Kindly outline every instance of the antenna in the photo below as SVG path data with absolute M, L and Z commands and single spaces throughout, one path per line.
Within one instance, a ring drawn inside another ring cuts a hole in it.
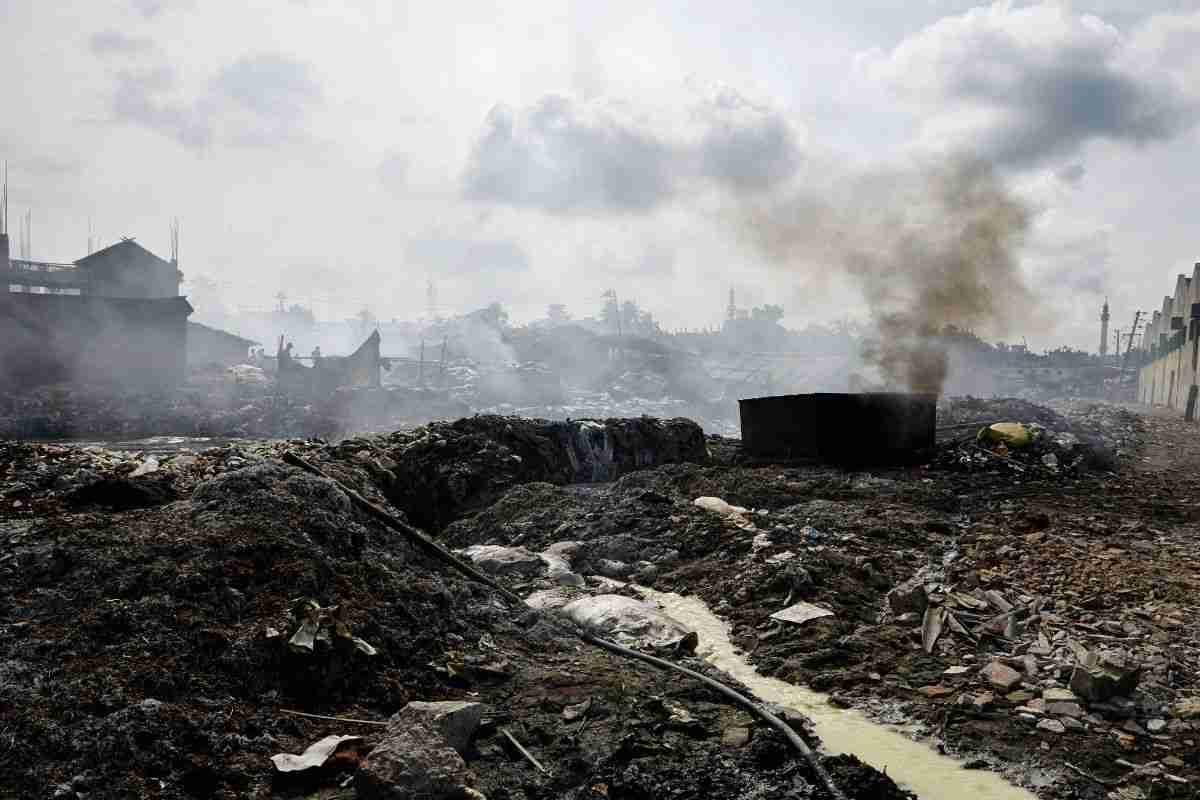
M 180 229 L 179 220 L 176 216 L 173 220 L 170 227 L 170 247 L 171 261 L 177 268 L 179 259 L 179 233 Z

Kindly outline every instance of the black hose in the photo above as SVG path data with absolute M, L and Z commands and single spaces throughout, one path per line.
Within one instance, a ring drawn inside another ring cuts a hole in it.
M 838 788 L 820 762 L 816 754 L 787 723 L 754 701 L 730 687 L 698 672 L 666 660 L 639 652 L 580 630 L 568 631 L 585 642 L 624 657 L 642 661 L 657 667 L 681 673 L 699 681 L 721 693 L 734 702 L 757 716 L 780 732 L 808 763 L 834 800 L 847 800 L 846 795 Z M 422 549 L 470 578 L 495 590 L 511 603 L 526 611 L 534 610 L 545 620 L 562 630 L 561 623 L 542 612 L 532 609 L 517 595 L 455 556 L 418 528 L 401 520 L 293 452 L 283 454 L 284 462 L 310 473 L 332 481 L 358 506 L 384 525 L 401 533 Z

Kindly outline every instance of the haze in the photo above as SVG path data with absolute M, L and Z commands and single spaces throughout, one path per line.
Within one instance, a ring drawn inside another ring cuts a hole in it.
M 1148 305 L 1196 260 L 1187 223 L 1200 203 L 1196 124 L 1200 100 L 1200 4 L 1193 2 L 966 3 L 962 2 L 756 3 L 753 11 L 714 3 L 472 3 L 250 2 L 239 6 L 182 0 L 56 4 L 0 0 L 2 126 L 0 156 L 8 159 L 12 217 L 32 211 L 32 257 L 67 262 L 85 254 L 90 223 L 99 246 L 127 235 L 165 255 L 171 218 L 181 219 L 184 276 L 214 279 L 233 308 L 268 308 L 281 290 L 327 319 L 347 318 L 366 306 L 381 319 L 424 315 L 426 281 L 435 281 L 440 314 L 461 313 L 498 300 L 518 322 L 541 317 L 550 303 L 564 303 L 576 317 L 596 313 L 610 287 L 652 312 L 666 330 L 718 325 L 731 286 L 744 304 L 781 303 L 790 325 L 868 316 L 860 284 L 781 271 L 714 218 L 728 210 L 729 199 L 794 190 L 836 168 L 869 171 L 964 156 L 988 162 L 1031 214 L 1015 267 L 1051 314 L 1030 336 L 1030 346 L 1096 348 L 1098 309 L 1108 295 L 1117 323 Z

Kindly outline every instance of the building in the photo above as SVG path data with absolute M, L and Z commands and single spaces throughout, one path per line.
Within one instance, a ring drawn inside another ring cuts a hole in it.
M 69 264 L 8 259 L 7 242 L 0 254 L 0 286 L 7 284 L 9 292 L 52 293 L 147 299 L 178 297 L 182 276 L 175 261 L 167 261 L 155 255 L 132 239 L 125 239 Z
M 1196 262 L 1191 276 L 1181 274 L 1177 276 L 1174 295 L 1164 296 L 1161 308 L 1155 311 L 1147 322 L 1139 349 L 1141 366 L 1138 377 L 1138 400 L 1144 404 L 1165 406 L 1179 410 L 1194 410 L 1200 379 L 1198 364 L 1200 360 L 1200 262 Z
M 47 293 L 0 292 L 0 385 L 10 389 L 25 389 L 44 384 L 71 382 L 108 385 L 121 390 L 149 390 L 169 388 L 183 381 L 186 373 L 186 323 L 192 308 L 184 297 L 145 299 Z
M 186 361 L 189 367 L 198 367 L 214 365 L 225 367 L 246 363 L 248 359 L 249 348 L 260 343 L 200 323 L 187 321 L 186 351 L 187 355 Z
M 68 265 L 10 259 L 8 232 L 0 232 L 0 385 L 14 391 L 49 383 L 78 382 L 106 384 L 120 390 L 164 390 L 182 382 L 186 375 L 187 319 L 194 309 L 178 292 L 181 276 L 175 263 L 162 260 L 129 238 Z

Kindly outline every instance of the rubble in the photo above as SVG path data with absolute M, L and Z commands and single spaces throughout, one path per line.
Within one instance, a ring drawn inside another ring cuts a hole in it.
M 339 441 L 218 442 L 188 451 L 0 442 L 0 573 L 12 601 L 0 610 L 0 701 L 15 749 L 0 778 L 25 796 L 42 796 L 90 771 L 83 785 L 109 785 L 117 796 L 248 796 L 271 784 L 271 754 L 300 753 L 324 736 L 361 733 L 374 777 L 361 778 L 364 794 L 427 781 L 439 791 L 585 798 L 599 784 L 636 796 L 664 796 L 701 778 L 712 796 L 821 796 L 806 771 L 780 756 L 781 740 L 748 715 L 680 682 L 585 649 L 530 612 L 513 614 L 484 589 L 445 571 L 354 510 L 337 486 L 278 464 L 280 454 L 293 449 L 373 501 L 424 526 L 447 546 L 478 554 L 517 554 L 492 574 L 540 608 L 584 607 L 596 597 L 641 611 L 632 583 L 697 595 L 728 622 L 732 638 L 764 674 L 835 693 L 838 701 L 907 727 L 963 758 L 1006 767 L 1016 780 L 1042 780 L 1045 797 L 1065 799 L 1096 783 L 1062 766 L 1062 755 L 1088 774 L 1138 790 L 1198 779 L 1200 641 L 1192 625 L 1200 563 L 1191 531 L 1199 452 L 1170 420 L 1093 407 L 1041 408 L 981 402 L 943 404 L 946 417 L 962 423 L 922 465 L 871 471 L 739 463 L 736 442 L 706 438 L 685 421 L 623 420 L 586 425 L 485 417 Z M 390 748 L 383 730 L 282 716 L 283 708 L 384 723 L 408 704 L 432 699 L 488 706 L 466 749 L 450 746 L 430 722 L 414 721 Z M 1011 419 L 1046 429 L 1027 455 L 1012 448 L 1003 459 L 969 450 L 983 425 Z M 345 630 L 377 651 L 369 656 L 317 620 L 310 653 L 288 647 L 306 618 L 297 597 L 345 614 Z M 663 655 L 701 669 L 690 631 L 667 627 L 653 635 Z M 832 612 L 801 625 L 771 617 L 798 604 Z M 551 772 L 544 775 L 514 751 L 500 730 L 508 730 Z M 1078 666 L 1115 691 L 1083 689 L 1071 679 Z M 1156 775 L 1116 767 L 1121 757 L 1158 768 Z M 733 515 L 695 505 L 696 498 L 720 498 Z M 104 504 L 123 491 L 141 497 L 136 506 Z M 130 478 L 153 455 L 159 470 Z

